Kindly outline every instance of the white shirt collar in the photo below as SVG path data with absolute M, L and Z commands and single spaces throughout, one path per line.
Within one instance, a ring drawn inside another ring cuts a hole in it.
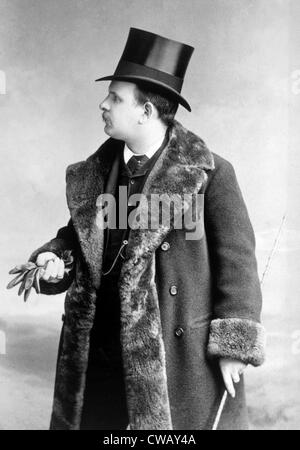
M 150 159 L 154 154 L 161 146 L 164 140 L 165 136 L 161 139 L 160 139 L 154 143 L 153 144 L 144 154 Z M 129 160 L 133 155 L 137 155 L 136 153 L 132 152 L 126 144 L 125 142 L 124 150 L 123 154 L 125 163 L 127 164 Z

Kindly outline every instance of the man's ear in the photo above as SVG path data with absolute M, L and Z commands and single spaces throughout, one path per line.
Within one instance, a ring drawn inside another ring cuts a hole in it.
M 148 120 L 153 117 L 154 111 L 154 107 L 152 103 L 148 101 L 144 103 L 144 110 L 141 118 L 139 122 L 141 123 L 145 123 Z

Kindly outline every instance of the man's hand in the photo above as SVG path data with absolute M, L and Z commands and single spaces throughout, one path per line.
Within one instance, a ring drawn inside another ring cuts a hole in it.
M 45 270 L 42 272 L 41 279 L 51 283 L 57 283 L 63 279 L 64 275 L 65 266 L 64 261 L 55 254 L 51 252 L 44 252 L 39 254 L 36 260 L 36 265 L 41 267 L 45 266 Z
M 240 361 L 228 358 L 220 358 L 219 363 L 224 382 L 226 388 L 229 394 L 234 398 L 235 394 L 234 383 L 238 383 L 240 380 L 240 376 L 245 369 L 247 365 Z

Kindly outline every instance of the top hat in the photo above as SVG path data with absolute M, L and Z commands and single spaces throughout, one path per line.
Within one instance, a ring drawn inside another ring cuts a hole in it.
M 141 82 L 157 90 L 169 98 L 183 105 L 187 110 L 191 111 L 190 105 L 180 94 L 183 83 L 185 73 L 194 48 L 188 45 L 172 40 L 166 38 L 150 32 L 134 28 L 130 28 L 128 38 L 122 55 L 114 74 L 100 78 L 94 81 L 111 80 L 127 81 L 136 83 Z

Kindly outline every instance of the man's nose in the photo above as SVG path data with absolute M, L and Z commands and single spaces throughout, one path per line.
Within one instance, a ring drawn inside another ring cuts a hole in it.
M 109 104 L 108 106 L 107 96 L 100 104 L 99 106 L 100 110 L 109 110 Z

